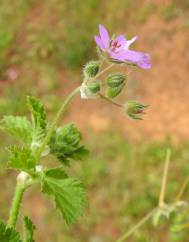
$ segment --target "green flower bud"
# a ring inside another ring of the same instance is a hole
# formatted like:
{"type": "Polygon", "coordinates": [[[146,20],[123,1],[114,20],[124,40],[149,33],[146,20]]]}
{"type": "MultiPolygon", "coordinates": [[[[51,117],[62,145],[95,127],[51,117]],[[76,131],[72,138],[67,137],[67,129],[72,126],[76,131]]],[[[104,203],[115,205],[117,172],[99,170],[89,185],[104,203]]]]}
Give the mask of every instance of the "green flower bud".
{"type": "Polygon", "coordinates": [[[143,119],[139,116],[142,114],[145,114],[144,109],[148,107],[150,105],[144,105],[132,100],[131,100],[127,102],[124,106],[125,111],[129,117],[131,117],[133,119],[141,120],[143,119]]]}
{"type": "Polygon", "coordinates": [[[88,62],[84,68],[84,76],[87,77],[91,78],[96,76],[99,71],[100,67],[100,62],[96,61],[91,61],[89,62],[88,62]]]}
{"type": "Polygon", "coordinates": [[[81,96],[81,98],[85,99],[92,98],[97,98],[101,87],[101,84],[99,80],[92,80],[94,81],[90,81],[86,83],[84,83],[86,82],[82,83],[80,90],[81,96]]]}
{"type": "Polygon", "coordinates": [[[110,74],[107,79],[107,88],[106,93],[109,98],[113,98],[117,96],[122,90],[125,85],[126,76],[122,74],[118,73],[114,73],[116,74],[110,74]]]}
{"type": "Polygon", "coordinates": [[[94,94],[98,93],[100,91],[101,85],[100,81],[98,80],[92,80],[94,81],[90,81],[86,83],[86,85],[90,91],[94,94]]]}
{"type": "Polygon", "coordinates": [[[108,87],[106,91],[106,95],[110,98],[113,98],[119,95],[119,94],[122,90],[124,86],[125,85],[118,87],[113,87],[115,88],[111,87],[108,87]]]}
{"type": "Polygon", "coordinates": [[[125,75],[118,73],[114,73],[116,74],[110,74],[107,79],[107,83],[108,87],[112,87],[112,88],[116,87],[120,87],[121,86],[125,83],[126,77],[125,75]]]}

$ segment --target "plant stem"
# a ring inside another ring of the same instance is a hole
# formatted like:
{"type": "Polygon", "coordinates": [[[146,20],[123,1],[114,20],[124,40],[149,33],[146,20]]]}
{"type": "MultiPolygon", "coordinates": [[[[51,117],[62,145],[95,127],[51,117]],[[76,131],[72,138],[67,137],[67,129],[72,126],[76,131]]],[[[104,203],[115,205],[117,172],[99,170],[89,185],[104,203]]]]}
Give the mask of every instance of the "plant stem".
{"type": "Polygon", "coordinates": [[[164,206],[165,192],[166,187],[167,183],[168,167],[169,169],[170,157],[171,153],[170,149],[167,149],[165,163],[163,175],[161,189],[159,199],[159,207],[163,207],[164,206]]]}
{"type": "Polygon", "coordinates": [[[124,241],[131,235],[139,228],[147,221],[152,217],[156,210],[156,208],[151,211],[144,217],[134,226],[120,238],[117,240],[115,241],[118,242],[122,242],[124,241]]]}
{"type": "Polygon", "coordinates": [[[105,68],[95,76],[95,79],[103,74],[115,65],[113,62],[111,65],[110,65],[105,68]]]}
{"type": "MultiPolygon", "coordinates": [[[[53,132],[55,127],[56,127],[57,122],[60,117],[65,111],[68,105],[72,100],[80,91],[80,87],[77,87],[77,88],[73,90],[64,102],[57,113],[44,139],[42,144],[39,148],[36,154],[36,159],[39,160],[42,153],[45,147],[48,143],[53,132]]],[[[111,64],[105,68],[95,76],[95,79],[106,72],[108,70],[114,66],[114,64],[111,64]]]]}
{"type": "Polygon", "coordinates": [[[15,227],[16,225],[17,220],[19,212],[20,207],[21,205],[21,201],[23,197],[23,194],[26,188],[24,185],[25,184],[20,184],[18,181],[15,189],[15,192],[12,203],[10,211],[8,223],[8,227],[15,227]]]}
{"type": "Polygon", "coordinates": [[[115,102],[103,95],[104,94],[99,93],[99,96],[108,102],[112,104],[121,108],[124,106],[120,104],[115,102]]]}
{"type": "Polygon", "coordinates": [[[36,157],[38,161],[45,147],[49,141],[53,132],[55,127],[56,127],[57,122],[61,115],[65,112],[68,105],[72,100],[79,92],[80,91],[80,87],[78,87],[72,91],[63,103],[56,115],[44,139],[42,144],[38,150],[36,156],[36,157]]]}
{"type": "Polygon", "coordinates": [[[189,174],[185,179],[182,185],[180,190],[179,191],[178,195],[176,197],[176,201],[180,201],[184,193],[189,182],[189,174]]]}

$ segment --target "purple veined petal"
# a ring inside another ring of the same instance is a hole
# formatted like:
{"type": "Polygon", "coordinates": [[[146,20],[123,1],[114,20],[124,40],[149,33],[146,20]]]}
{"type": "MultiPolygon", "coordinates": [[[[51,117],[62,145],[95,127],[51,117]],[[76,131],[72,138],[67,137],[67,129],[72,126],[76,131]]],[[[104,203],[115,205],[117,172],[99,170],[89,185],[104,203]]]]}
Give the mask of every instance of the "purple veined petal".
{"type": "Polygon", "coordinates": [[[139,52],[131,50],[126,50],[117,54],[111,53],[110,52],[111,57],[118,60],[123,61],[125,60],[134,64],[135,64],[140,67],[144,69],[148,69],[151,68],[150,55],[142,52],[139,52]]]}
{"type": "Polygon", "coordinates": [[[124,35],[120,35],[116,37],[115,40],[117,40],[119,44],[123,45],[124,47],[127,43],[126,39],[124,35]]]}
{"type": "Polygon", "coordinates": [[[113,59],[120,61],[125,61],[125,55],[121,52],[116,52],[118,53],[111,51],[109,51],[109,56],[113,59]]]}
{"type": "Polygon", "coordinates": [[[102,42],[100,37],[98,36],[94,36],[95,41],[98,46],[99,46],[101,50],[105,51],[105,48],[102,42]]]}
{"type": "Polygon", "coordinates": [[[99,29],[100,37],[105,48],[106,49],[110,48],[109,47],[110,42],[110,38],[107,30],[101,23],[99,26],[99,29]]]}
{"type": "Polygon", "coordinates": [[[125,49],[129,49],[130,45],[135,42],[138,38],[138,36],[134,36],[132,39],[128,40],[127,41],[125,47],[125,49]]]}

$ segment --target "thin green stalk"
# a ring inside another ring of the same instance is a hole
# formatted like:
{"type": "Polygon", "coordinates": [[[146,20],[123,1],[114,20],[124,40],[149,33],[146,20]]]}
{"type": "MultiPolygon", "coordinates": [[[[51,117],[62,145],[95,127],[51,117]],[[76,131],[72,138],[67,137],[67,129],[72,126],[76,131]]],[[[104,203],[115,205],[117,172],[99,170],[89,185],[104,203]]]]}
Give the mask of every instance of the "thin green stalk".
{"type": "Polygon", "coordinates": [[[163,207],[164,206],[165,194],[166,187],[167,183],[168,170],[169,166],[171,153],[170,149],[168,149],[166,155],[164,170],[163,175],[161,189],[159,199],[159,207],[163,207]]]}
{"type": "Polygon", "coordinates": [[[134,226],[127,232],[121,237],[117,240],[115,241],[118,242],[122,242],[124,241],[130,236],[138,229],[153,216],[157,208],[156,208],[151,211],[144,217],[134,226]]]}
{"type": "Polygon", "coordinates": [[[95,80],[97,78],[106,72],[110,69],[115,65],[113,62],[112,64],[108,66],[105,68],[95,76],[95,80]]]}
{"type": "Polygon", "coordinates": [[[185,179],[182,185],[180,190],[179,191],[178,195],[176,197],[176,201],[180,201],[181,200],[184,193],[186,189],[189,182],[189,174],[185,179]]]}
{"type": "Polygon", "coordinates": [[[17,183],[14,196],[13,199],[10,211],[8,222],[8,227],[15,227],[16,225],[17,220],[21,203],[23,196],[24,192],[26,188],[23,184],[17,183]]]}
{"type": "Polygon", "coordinates": [[[56,115],[44,139],[42,144],[38,150],[36,156],[36,157],[38,161],[45,147],[49,141],[52,134],[61,115],[65,112],[67,107],[72,100],[80,91],[80,87],[78,87],[72,91],[67,98],[63,103],[56,115]]]}
{"type": "MultiPolygon", "coordinates": [[[[65,111],[68,105],[72,100],[80,91],[80,87],[77,87],[77,88],[73,90],[64,102],[60,108],[57,114],[52,122],[52,123],[47,133],[45,138],[44,139],[42,144],[39,148],[36,155],[36,159],[38,160],[40,158],[41,154],[43,151],[45,147],[48,143],[53,132],[55,127],[56,127],[57,122],[60,117],[65,111]]],[[[113,64],[112,64],[108,66],[96,75],[95,79],[103,74],[115,65],[113,64]]]]}
{"type": "Polygon", "coordinates": [[[123,105],[120,104],[115,102],[103,95],[104,94],[99,93],[99,96],[103,99],[112,104],[118,107],[123,108],[123,105]]]}

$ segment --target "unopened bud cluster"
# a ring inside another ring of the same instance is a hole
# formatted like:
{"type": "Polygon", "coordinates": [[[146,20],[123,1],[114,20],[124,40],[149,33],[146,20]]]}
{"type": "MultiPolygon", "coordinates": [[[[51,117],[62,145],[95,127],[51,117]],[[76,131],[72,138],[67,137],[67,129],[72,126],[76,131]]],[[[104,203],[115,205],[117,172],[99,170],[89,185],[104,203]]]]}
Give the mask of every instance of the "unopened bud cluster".
{"type": "MultiPolygon", "coordinates": [[[[106,77],[102,81],[101,77],[99,81],[101,65],[101,62],[99,61],[89,61],[85,66],[83,70],[84,80],[80,88],[81,98],[86,99],[92,99],[105,96],[106,100],[115,98],[116,97],[121,93],[124,88],[126,84],[127,79],[127,75],[117,72],[119,73],[111,73],[106,77]]],[[[142,119],[141,115],[145,114],[144,110],[149,106],[145,105],[137,102],[138,101],[129,100],[124,105],[117,103],[113,101],[116,106],[123,107],[125,113],[131,118],[137,120],[142,120],[142,119]]],[[[112,102],[111,99],[110,102],[112,102]]]]}

